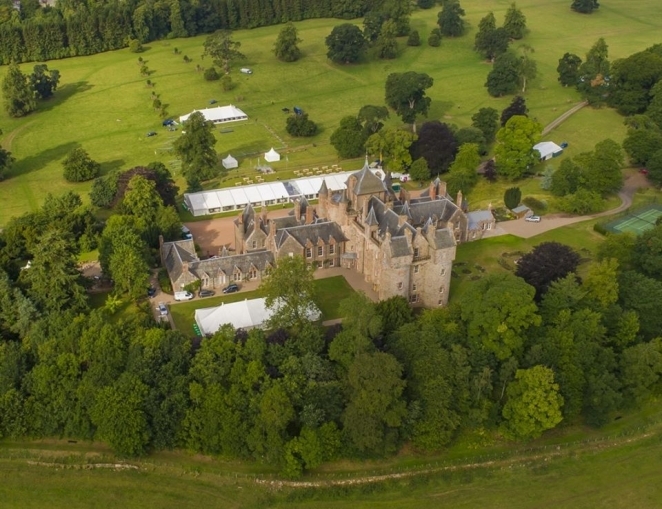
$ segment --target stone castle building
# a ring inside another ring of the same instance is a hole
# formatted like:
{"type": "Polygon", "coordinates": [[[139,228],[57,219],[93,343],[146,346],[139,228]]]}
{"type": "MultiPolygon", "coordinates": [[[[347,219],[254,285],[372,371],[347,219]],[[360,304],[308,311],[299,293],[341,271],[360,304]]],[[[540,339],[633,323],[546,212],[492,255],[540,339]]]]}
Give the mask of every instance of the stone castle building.
{"type": "Polygon", "coordinates": [[[448,300],[453,262],[458,243],[481,238],[484,232],[494,228],[494,219],[490,211],[465,212],[461,191],[454,202],[447,194],[445,181],[434,180],[420,198],[411,198],[405,190],[396,195],[392,188],[389,175],[383,181],[372,172],[366,161],[363,168],[349,177],[344,191],[330,193],[324,181],[319,192],[318,205],[312,205],[304,198],[299,199],[289,217],[269,218],[266,209],[258,213],[249,204],[234,222],[235,252],[231,255],[224,247],[219,256],[201,261],[196,255],[192,240],[162,243],[161,255],[175,290],[200,279],[203,288],[222,288],[230,282],[259,279],[284,256],[301,256],[322,269],[329,267],[342,267],[359,272],[373,288],[381,300],[400,295],[416,306],[436,307],[445,305],[448,300]]]}

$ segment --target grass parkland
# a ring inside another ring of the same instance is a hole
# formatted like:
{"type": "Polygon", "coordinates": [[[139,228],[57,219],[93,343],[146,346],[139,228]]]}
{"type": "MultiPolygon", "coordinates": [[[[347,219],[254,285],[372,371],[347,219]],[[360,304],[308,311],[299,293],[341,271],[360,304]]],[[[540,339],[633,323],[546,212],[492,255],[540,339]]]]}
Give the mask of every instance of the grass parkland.
{"type": "MultiPolygon", "coordinates": [[[[273,146],[287,156],[274,166],[280,178],[290,178],[293,169],[337,163],[348,169],[357,165],[350,161],[339,161],[328,139],[344,115],[355,114],[364,104],[383,104],[385,76],[412,69],[429,74],[436,82],[427,94],[433,99],[428,119],[437,119],[463,127],[470,124],[471,115],[484,105],[503,109],[512,98],[491,99],[484,86],[489,67],[472,49],[477,23],[491,7],[500,20],[510,2],[487,6],[479,0],[463,0],[469,30],[463,37],[443,40],[441,47],[407,47],[402,37],[398,59],[385,61],[372,59],[354,66],[337,66],[327,60],[324,39],[341,20],[319,19],[297,23],[303,56],[297,63],[281,63],[270,53],[280,26],[240,31],[234,33],[248,59],[232,71],[238,87],[225,93],[217,82],[206,82],[195,65],[208,66],[212,63],[201,59],[203,37],[152,42],[141,55],[149,67],[154,88],[148,88],[136,64],[137,56],[126,49],[96,55],[48,62],[63,76],[55,98],[40,105],[39,111],[19,120],[9,119],[4,112],[0,113],[0,126],[4,132],[2,143],[17,159],[9,178],[0,185],[0,227],[12,217],[38,208],[48,192],[59,193],[71,188],[85,197],[91,183],[69,184],[63,180],[61,162],[69,151],[80,145],[102,164],[102,174],[116,168],[126,169],[155,160],[165,162],[183,185],[176,158],[170,151],[177,133],[165,130],[149,96],[154,90],[173,118],[208,105],[213,98],[222,104],[234,103],[248,113],[249,121],[216,131],[216,151],[223,156],[230,152],[240,159],[240,168],[231,175],[232,182],[256,165],[258,156],[273,146]],[[315,138],[298,139],[287,136],[282,108],[300,105],[322,128],[315,138]],[[238,73],[239,66],[249,66],[255,71],[251,76],[238,73]],[[158,136],[146,137],[146,132],[157,130],[158,136]],[[184,63],[182,55],[190,56],[192,63],[184,63]]],[[[612,0],[589,17],[570,12],[567,0],[525,0],[517,4],[525,14],[530,32],[523,41],[534,48],[540,75],[525,94],[531,114],[545,126],[581,99],[575,90],[558,85],[556,69],[558,59],[567,51],[583,55],[599,37],[604,37],[609,45],[610,60],[625,57],[656,42],[662,25],[662,5],[654,1],[612,0]]],[[[592,149],[596,142],[608,137],[620,142],[626,133],[621,118],[614,110],[585,108],[549,135],[550,139],[571,141],[564,158],[592,149]]],[[[435,26],[437,9],[415,11],[411,21],[411,27],[426,35],[435,26]]],[[[232,185],[228,182],[210,182],[209,186],[232,185]]],[[[399,120],[392,115],[389,122],[398,126],[399,120]]],[[[24,73],[35,64],[22,64],[24,73]]]]}
{"type": "MultiPolygon", "coordinates": [[[[381,507],[409,508],[442,505],[450,507],[540,507],[540,500],[562,507],[658,507],[662,495],[658,475],[662,459],[658,427],[640,441],[624,442],[613,448],[597,447],[547,460],[525,455],[511,466],[452,471],[321,493],[262,490],[252,482],[225,474],[251,467],[170,453],[142,462],[139,469],[78,469],[73,466],[78,457],[117,461],[95,445],[19,444],[22,452],[16,453],[9,442],[0,446],[0,499],[7,508],[39,506],[47,499],[51,507],[123,506],[127,508],[158,507],[198,507],[202,496],[210,507],[304,507],[308,508],[381,507]],[[214,470],[221,462],[224,475],[214,470]]],[[[401,54],[396,61],[376,61],[349,67],[334,66],[325,60],[323,39],[340,20],[314,20],[298,23],[305,58],[297,64],[281,64],[269,52],[279,26],[235,33],[256,74],[240,78],[239,87],[227,95],[193,69],[198,62],[203,38],[153,42],[143,55],[155,71],[151,77],[173,116],[205,106],[212,97],[224,103],[237,102],[252,118],[228,132],[217,131],[217,152],[242,158],[241,171],[255,163],[258,154],[273,146],[289,156],[275,168],[288,174],[292,169],[338,161],[328,139],[343,115],[356,112],[362,104],[382,103],[384,77],[390,72],[416,69],[435,77],[431,117],[467,126],[474,111],[483,106],[505,107],[511,98],[491,99],[483,87],[488,66],[471,51],[476,24],[488,9],[480,0],[463,0],[472,29],[459,40],[444,40],[441,48],[406,48],[401,40],[401,54]],[[280,108],[300,104],[323,129],[316,138],[302,141],[287,137],[280,108]],[[181,62],[172,52],[175,46],[195,59],[193,65],[181,62]]],[[[2,141],[18,159],[9,179],[0,184],[0,227],[11,217],[37,208],[47,193],[73,189],[85,195],[89,184],[70,185],[61,178],[61,159],[78,143],[103,164],[103,172],[160,159],[176,172],[177,163],[168,151],[176,135],[161,129],[160,120],[150,106],[149,93],[138,74],[134,54],[123,50],[89,57],[70,59],[51,64],[64,76],[60,92],[36,113],[17,122],[0,115],[5,135],[2,141]],[[144,137],[151,128],[159,131],[155,138],[144,137]]],[[[613,60],[653,44],[662,26],[662,11],[657,1],[608,0],[591,18],[570,13],[567,0],[527,0],[517,3],[526,14],[531,32],[526,42],[535,48],[541,76],[526,95],[529,106],[542,124],[551,121],[578,100],[577,93],[556,84],[555,62],[566,51],[583,54],[600,35],[607,39],[613,60]]],[[[572,140],[565,158],[591,149],[596,142],[609,136],[620,142],[625,132],[621,117],[609,109],[595,110],[586,108],[551,134],[554,139],[572,140]]],[[[508,236],[460,249],[458,279],[469,278],[485,270],[506,270],[499,260],[522,248],[520,241],[508,236]],[[484,255],[487,247],[495,254],[478,268],[468,262],[479,248],[484,255]]],[[[598,236],[585,223],[548,234],[534,243],[553,238],[577,247],[596,244],[598,236]]],[[[411,25],[423,34],[433,28],[435,10],[415,12],[411,25]]],[[[333,465],[335,475],[351,477],[375,465],[333,465]]],[[[586,430],[568,429],[566,438],[551,437],[555,440],[593,440],[586,430]]],[[[389,465],[396,473],[417,461],[403,454],[389,465]]],[[[457,457],[476,459],[478,445],[464,443],[457,457]]],[[[654,419],[645,414],[622,419],[634,427],[654,419]]],[[[486,185],[479,188],[481,200],[500,193],[486,185]]],[[[499,18],[510,2],[501,2],[493,8],[499,18]]],[[[260,474],[246,469],[244,476],[260,474]]]]}

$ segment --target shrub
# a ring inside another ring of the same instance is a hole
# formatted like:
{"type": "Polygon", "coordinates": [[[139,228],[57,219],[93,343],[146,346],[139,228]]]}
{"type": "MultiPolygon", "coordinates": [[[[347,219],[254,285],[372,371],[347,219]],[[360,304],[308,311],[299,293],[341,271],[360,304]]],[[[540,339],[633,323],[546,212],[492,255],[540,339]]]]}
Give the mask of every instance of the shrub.
{"type": "Polygon", "coordinates": [[[420,36],[418,32],[419,31],[414,30],[410,32],[407,42],[407,45],[412,47],[419,46],[421,45],[420,36]]]}
{"type": "Polygon", "coordinates": [[[221,86],[224,91],[229,91],[235,88],[235,84],[232,80],[231,76],[226,74],[221,79],[221,86]]]}
{"type": "Polygon", "coordinates": [[[504,194],[504,203],[507,208],[511,210],[519,206],[521,199],[521,190],[517,187],[513,187],[507,189],[504,194]]]}
{"type": "Polygon", "coordinates": [[[535,212],[540,212],[546,210],[548,204],[534,197],[528,196],[522,200],[522,203],[531,209],[535,212]]]}
{"type": "Polygon", "coordinates": [[[97,162],[91,159],[86,151],[80,147],[72,150],[67,156],[63,163],[64,171],[64,178],[70,182],[81,182],[93,179],[99,174],[100,166],[97,162]]]}
{"type": "Polygon", "coordinates": [[[434,31],[433,31],[428,38],[428,45],[432,47],[439,47],[441,44],[441,37],[434,31]]]}
{"type": "Polygon", "coordinates": [[[158,273],[158,279],[159,285],[162,291],[169,294],[173,294],[173,290],[166,268],[161,268],[158,273]]]}
{"type": "Polygon", "coordinates": [[[600,222],[594,224],[593,229],[596,232],[602,235],[606,236],[608,232],[606,229],[604,224],[600,222]]]}
{"type": "Polygon", "coordinates": [[[139,40],[135,39],[131,39],[129,42],[129,48],[130,52],[135,53],[139,53],[139,52],[143,51],[143,49],[142,45],[139,40]]]}
{"type": "Polygon", "coordinates": [[[318,128],[315,122],[308,119],[308,114],[305,113],[300,115],[293,115],[289,117],[286,122],[286,130],[291,136],[300,137],[305,137],[314,136],[317,132],[318,128]]]}
{"type": "Polygon", "coordinates": [[[220,79],[220,77],[215,67],[210,67],[204,71],[204,79],[207,81],[215,81],[220,79]]]}
{"type": "Polygon", "coordinates": [[[603,200],[599,194],[585,189],[579,189],[573,194],[568,195],[558,200],[558,206],[562,211],[575,214],[590,214],[599,211],[603,204],[603,200]]]}

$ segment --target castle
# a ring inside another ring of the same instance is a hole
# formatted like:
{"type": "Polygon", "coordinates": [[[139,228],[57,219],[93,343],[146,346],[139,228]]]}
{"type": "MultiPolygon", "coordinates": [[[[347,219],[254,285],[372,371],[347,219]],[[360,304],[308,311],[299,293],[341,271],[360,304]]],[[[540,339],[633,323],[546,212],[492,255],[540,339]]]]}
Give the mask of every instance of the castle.
{"type": "Polygon", "coordinates": [[[192,240],[162,243],[161,256],[175,290],[199,280],[202,288],[222,288],[231,282],[260,279],[281,257],[298,255],[321,268],[342,267],[359,272],[372,286],[380,300],[399,295],[404,297],[414,306],[435,307],[444,306],[448,300],[453,262],[457,244],[483,237],[483,233],[494,228],[495,222],[490,211],[464,212],[461,191],[454,202],[447,194],[445,182],[435,179],[420,198],[411,198],[403,189],[397,196],[392,188],[389,174],[382,180],[372,172],[366,160],[365,167],[349,176],[344,190],[332,193],[322,184],[317,205],[312,205],[303,197],[295,201],[294,209],[289,216],[269,219],[266,207],[258,213],[249,204],[234,221],[235,251],[233,255],[224,247],[217,256],[204,260],[198,259],[192,240]]]}

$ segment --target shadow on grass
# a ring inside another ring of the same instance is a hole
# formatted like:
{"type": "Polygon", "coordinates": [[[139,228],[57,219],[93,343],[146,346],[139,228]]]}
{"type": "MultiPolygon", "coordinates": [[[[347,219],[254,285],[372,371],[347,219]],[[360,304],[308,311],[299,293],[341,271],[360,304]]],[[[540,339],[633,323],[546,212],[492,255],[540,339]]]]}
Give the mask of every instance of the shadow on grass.
{"type": "Polygon", "coordinates": [[[16,176],[23,175],[43,169],[45,166],[54,161],[62,159],[72,150],[80,146],[77,142],[68,142],[46,150],[31,156],[18,160],[13,166],[8,175],[8,179],[16,176]]]}
{"type": "Polygon", "coordinates": [[[68,83],[57,89],[51,99],[39,102],[37,112],[48,111],[64,102],[76,94],[88,91],[93,88],[94,85],[89,84],[86,80],[73,83],[68,83]]]}
{"type": "Polygon", "coordinates": [[[122,168],[125,164],[125,160],[121,159],[116,160],[108,161],[100,163],[100,171],[99,176],[103,176],[115,170],[122,168]]]}

